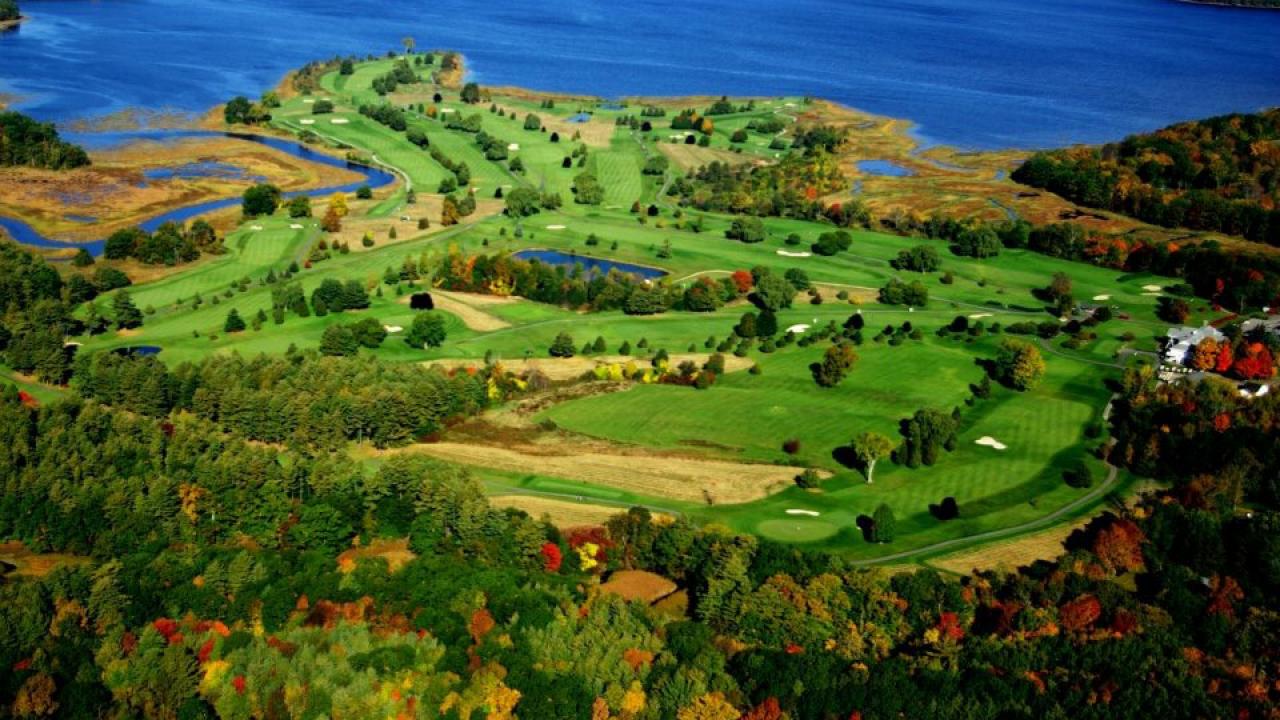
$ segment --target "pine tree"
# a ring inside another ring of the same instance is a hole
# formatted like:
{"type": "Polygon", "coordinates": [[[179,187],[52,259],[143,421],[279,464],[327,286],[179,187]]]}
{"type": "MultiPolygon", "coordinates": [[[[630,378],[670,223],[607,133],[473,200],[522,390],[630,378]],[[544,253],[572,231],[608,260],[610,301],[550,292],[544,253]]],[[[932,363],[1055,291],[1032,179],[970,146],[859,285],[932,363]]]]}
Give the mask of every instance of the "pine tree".
{"type": "Polygon", "coordinates": [[[133,302],[128,292],[121,289],[113,298],[113,308],[118,329],[129,329],[138,327],[143,324],[143,317],[141,313],[133,302]]]}
{"type": "Polygon", "coordinates": [[[887,504],[881,503],[873,513],[873,541],[880,543],[892,543],[896,534],[896,520],[892,510],[887,504]]]}
{"type": "Polygon", "coordinates": [[[224,332],[229,333],[237,333],[246,330],[246,324],[239,314],[237,310],[233,308],[229,311],[224,324],[224,332]]]}

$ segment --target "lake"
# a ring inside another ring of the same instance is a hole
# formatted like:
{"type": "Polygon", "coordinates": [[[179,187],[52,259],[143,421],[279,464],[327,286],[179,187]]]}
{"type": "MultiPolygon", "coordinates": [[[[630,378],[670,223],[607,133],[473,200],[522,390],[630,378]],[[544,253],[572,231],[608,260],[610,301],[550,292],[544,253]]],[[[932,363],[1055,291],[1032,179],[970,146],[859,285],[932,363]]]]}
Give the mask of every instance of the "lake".
{"type": "Polygon", "coordinates": [[[99,115],[131,106],[200,112],[237,94],[255,96],[305,61],[340,54],[384,53],[412,34],[421,47],[451,48],[464,52],[477,81],[617,97],[629,94],[696,94],[815,95],[886,115],[914,119],[927,140],[974,148],[1031,147],[1110,140],[1179,120],[1232,111],[1251,111],[1280,102],[1280,13],[1195,5],[1165,0],[803,0],[785,3],[757,0],[683,2],[552,0],[536,3],[481,3],[446,0],[422,3],[315,0],[132,0],[128,2],[40,1],[23,3],[32,20],[0,36],[0,92],[21,96],[19,107],[43,119],[62,120],[99,115]]]}
{"type": "Polygon", "coordinates": [[[667,272],[658,268],[587,256],[542,249],[520,250],[511,256],[516,259],[527,261],[536,260],[545,264],[564,267],[569,270],[580,264],[586,274],[607,273],[613,270],[638,276],[644,279],[655,279],[667,276],[667,272]]]}

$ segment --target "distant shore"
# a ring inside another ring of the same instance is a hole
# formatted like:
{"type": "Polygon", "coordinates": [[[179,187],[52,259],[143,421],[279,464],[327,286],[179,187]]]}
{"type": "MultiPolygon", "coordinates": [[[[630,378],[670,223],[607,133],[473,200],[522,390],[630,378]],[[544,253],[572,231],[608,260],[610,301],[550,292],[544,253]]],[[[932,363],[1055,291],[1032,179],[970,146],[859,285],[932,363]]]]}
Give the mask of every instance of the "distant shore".
{"type": "Polygon", "coordinates": [[[30,19],[29,16],[20,15],[17,19],[0,21],[0,32],[18,27],[20,24],[30,19]]]}

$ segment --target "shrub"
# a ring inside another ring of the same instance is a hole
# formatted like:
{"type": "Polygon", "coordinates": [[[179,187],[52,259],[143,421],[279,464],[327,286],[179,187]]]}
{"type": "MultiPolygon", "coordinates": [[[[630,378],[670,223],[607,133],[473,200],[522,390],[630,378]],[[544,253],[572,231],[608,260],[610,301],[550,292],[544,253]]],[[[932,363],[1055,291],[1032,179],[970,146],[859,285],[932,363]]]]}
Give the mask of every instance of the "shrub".
{"type": "Polygon", "coordinates": [[[819,486],[821,479],[815,469],[807,468],[795,478],[795,482],[798,487],[805,489],[813,489],[819,486]]]}

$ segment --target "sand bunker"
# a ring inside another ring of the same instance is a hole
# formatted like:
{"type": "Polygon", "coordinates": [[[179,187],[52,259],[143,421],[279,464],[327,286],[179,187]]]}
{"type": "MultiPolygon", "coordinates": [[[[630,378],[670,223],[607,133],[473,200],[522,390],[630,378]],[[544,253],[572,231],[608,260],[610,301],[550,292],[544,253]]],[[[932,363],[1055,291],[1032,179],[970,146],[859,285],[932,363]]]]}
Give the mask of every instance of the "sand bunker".
{"type": "Polygon", "coordinates": [[[331,124],[348,124],[349,120],[345,118],[334,118],[330,120],[331,124]]]}
{"type": "Polygon", "coordinates": [[[1003,450],[1007,449],[1007,446],[990,436],[985,436],[975,441],[975,444],[990,447],[996,450],[1003,450]]]}
{"type": "Polygon", "coordinates": [[[259,231],[263,230],[263,226],[259,225],[254,225],[249,228],[254,231],[259,231]]]}
{"type": "Polygon", "coordinates": [[[796,333],[801,333],[805,332],[810,328],[810,324],[797,324],[786,328],[785,332],[796,333]]]}
{"type": "Polygon", "coordinates": [[[967,317],[970,319],[980,319],[994,316],[992,313],[978,313],[976,314],[972,314],[967,317]]]}
{"type": "Polygon", "coordinates": [[[801,509],[788,509],[784,512],[789,515],[798,515],[814,517],[820,516],[820,512],[801,509]]]}
{"type": "Polygon", "coordinates": [[[299,120],[300,124],[305,125],[313,125],[316,120],[308,118],[299,120]]]}
{"type": "Polygon", "coordinates": [[[304,99],[301,101],[305,104],[312,104],[316,101],[313,99],[304,99]]]}
{"type": "Polygon", "coordinates": [[[400,326],[390,325],[384,325],[384,330],[388,333],[392,334],[401,332],[404,329],[400,326]]]}
{"type": "Polygon", "coordinates": [[[508,150],[511,151],[518,151],[520,148],[519,144],[515,143],[512,143],[508,145],[508,150]]]}
{"type": "Polygon", "coordinates": [[[812,253],[806,252],[792,252],[784,250],[776,250],[777,254],[781,256],[802,258],[805,257],[810,257],[812,253]]]}
{"type": "Polygon", "coordinates": [[[546,226],[546,230],[563,230],[567,226],[563,225],[554,224],[546,226]]]}
{"type": "Polygon", "coordinates": [[[292,224],[289,226],[291,230],[292,229],[297,230],[304,229],[304,226],[300,224],[292,224]]]}
{"type": "Polygon", "coordinates": [[[1093,297],[1093,301],[1107,301],[1111,299],[1111,295],[1103,294],[1101,295],[1097,295],[1093,297]]]}
{"type": "Polygon", "coordinates": [[[1163,287],[1159,285],[1150,284],[1143,286],[1143,290],[1150,292],[1154,292],[1163,290],[1163,287]]]}

